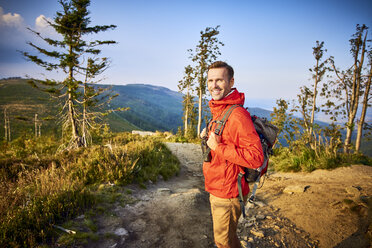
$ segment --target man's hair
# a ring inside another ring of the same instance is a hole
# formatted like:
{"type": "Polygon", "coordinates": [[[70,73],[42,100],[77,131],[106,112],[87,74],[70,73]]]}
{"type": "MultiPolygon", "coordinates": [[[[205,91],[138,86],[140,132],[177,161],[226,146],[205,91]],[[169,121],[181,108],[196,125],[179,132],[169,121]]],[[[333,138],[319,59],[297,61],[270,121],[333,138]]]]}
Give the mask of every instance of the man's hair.
{"type": "Polygon", "coordinates": [[[228,72],[228,76],[229,82],[234,76],[234,71],[232,67],[225,62],[221,61],[217,61],[213,63],[208,67],[208,72],[210,69],[221,68],[226,68],[228,72]]]}

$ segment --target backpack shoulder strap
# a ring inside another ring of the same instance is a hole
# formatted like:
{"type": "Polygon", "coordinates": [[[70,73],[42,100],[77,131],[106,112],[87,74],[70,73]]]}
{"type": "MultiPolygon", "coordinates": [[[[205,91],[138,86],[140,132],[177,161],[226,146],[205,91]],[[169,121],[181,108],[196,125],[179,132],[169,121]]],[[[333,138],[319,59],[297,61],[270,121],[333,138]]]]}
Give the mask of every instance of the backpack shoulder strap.
{"type": "Polygon", "coordinates": [[[222,135],[223,130],[225,126],[226,122],[233,110],[242,105],[238,105],[237,104],[230,106],[225,112],[222,118],[221,119],[216,121],[216,127],[214,131],[215,134],[220,136],[221,135],[222,135]]]}

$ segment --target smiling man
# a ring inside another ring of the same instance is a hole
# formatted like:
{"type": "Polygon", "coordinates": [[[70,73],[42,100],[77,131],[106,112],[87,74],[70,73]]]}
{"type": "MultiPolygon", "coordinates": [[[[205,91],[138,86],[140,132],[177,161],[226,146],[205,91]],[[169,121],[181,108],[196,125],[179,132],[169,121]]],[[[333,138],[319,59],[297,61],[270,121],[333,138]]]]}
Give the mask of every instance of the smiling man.
{"type": "MultiPolygon", "coordinates": [[[[239,217],[241,213],[241,209],[238,197],[239,194],[238,189],[237,180],[239,172],[244,173],[242,166],[250,168],[257,168],[261,166],[263,161],[263,155],[260,140],[256,132],[249,113],[247,110],[240,106],[244,106],[244,93],[240,93],[234,86],[234,71],[232,67],[226,63],[221,61],[217,61],[208,67],[208,89],[212,97],[209,105],[213,118],[213,120],[202,134],[203,136],[207,135],[207,144],[211,151],[211,157],[203,163],[203,171],[205,179],[205,188],[210,194],[210,200],[213,223],[214,238],[216,245],[220,248],[241,247],[236,231],[239,217]],[[228,118],[223,130],[222,134],[215,134],[215,130],[218,122],[233,105],[241,105],[238,107],[234,108],[228,118]]],[[[244,199],[246,201],[249,190],[249,186],[244,179],[241,182],[244,199]]]]}

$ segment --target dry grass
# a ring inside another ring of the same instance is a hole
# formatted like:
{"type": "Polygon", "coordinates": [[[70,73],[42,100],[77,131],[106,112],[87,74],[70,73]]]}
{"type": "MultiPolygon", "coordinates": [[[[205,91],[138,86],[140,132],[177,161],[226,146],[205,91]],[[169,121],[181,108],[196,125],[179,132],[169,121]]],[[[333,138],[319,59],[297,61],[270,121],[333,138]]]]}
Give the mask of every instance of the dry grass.
{"type": "MultiPolygon", "coordinates": [[[[149,180],[156,181],[160,175],[165,179],[179,172],[179,162],[161,142],[152,138],[144,138],[127,134],[120,134],[113,138],[110,145],[98,145],[58,154],[54,154],[53,149],[45,149],[39,147],[38,154],[32,149],[27,149],[27,144],[35,142],[31,140],[24,141],[21,146],[13,145],[7,145],[0,156],[0,176],[1,180],[0,189],[0,247],[25,247],[34,246],[41,242],[47,242],[52,236],[52,225],[69,219],[95,204],[96,199],[94,191],[97,189],[96,185],[109,182],[118,185],[123,185],[134,182],[143,183],[149,180]],[[16,151],[21,148],[22,152],[16,151]]],[[[43,145],[50,147],[57,147],[47,142],[43,145]]]]}

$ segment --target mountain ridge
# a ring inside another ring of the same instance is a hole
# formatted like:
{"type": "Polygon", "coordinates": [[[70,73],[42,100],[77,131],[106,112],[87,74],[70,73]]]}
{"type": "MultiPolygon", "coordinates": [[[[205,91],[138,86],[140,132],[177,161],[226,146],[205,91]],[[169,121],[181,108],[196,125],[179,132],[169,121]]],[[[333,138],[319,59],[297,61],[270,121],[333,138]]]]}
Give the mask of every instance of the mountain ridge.
{"type": "MultiPolygon", "coordinates": [[[[123,131],[130,131],[136,129],[140,129],[148,131],[169,131],[176,132],[178,128],[183,125],[182,120],[182,108],[183,94],[169,89],[163,86],[141,83],[137,84],[129,83],[124,85],[118,84],[97,84],[96,87],[110,87],[113,94],[120,95],[114,99],[107,108],[129,107],[129,111],[111,113],[107,120],[111,128],[114,132],[123,131]]],[[[48,94],[33,88],[28,84],[26,79],[15,77],[14,78],[4,79],[0,79],[0,87],[2,100],[0,102],[1,110],[4,111],[4,106],[11,104],[21,105],[25,108],[26,105],[34,106],[28,112],[16,111],[13,113],[22,119],[22,115],[26,115],[26,119],[31,122],[34,114],[30,112],[37,112],[36,104],[42,106],[49,105],[45,108],[39,108],[44,110],[44,117],[42,113],[40,118],[50,118],[46,115],[56,116],[57,108],[48,94]]],[[[270,119],[271,111],[258,107],[248,107],[248,110],[251,114],[270,119]]],[[[0,121],[3,121],[3,115],[0,115],[0,121]]],[[[29,123],[29,130],[33,126],[29,123]]],[[[24,122],[22,126],[28,126],[24,122]]]]}

